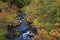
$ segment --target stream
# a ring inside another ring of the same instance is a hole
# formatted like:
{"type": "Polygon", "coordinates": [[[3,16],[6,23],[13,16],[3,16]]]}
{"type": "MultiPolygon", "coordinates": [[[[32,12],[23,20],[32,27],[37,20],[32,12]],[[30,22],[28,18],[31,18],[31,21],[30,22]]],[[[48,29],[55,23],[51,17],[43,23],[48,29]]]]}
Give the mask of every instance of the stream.
{"type": "MultiPolygon", "coordinates": [[[[28,25],[29,22],[23,18],[26,16],[23,12],[19,12],[17,18],[16,16],[17,20],[21,21],[21,24],[15,28],[12,29],[15,31],[19,31],[17,32],[22,34],[20,34],[16,37],[10,36],[16,32],[9,32],[9,36],[8,34],[9,38],[6,39],[9,40],[32,40],[32,36],[33,38],[35,34],[34,35],[34,31],[35,29],[31,27],[33,26],[28,25]]],[[[15,34],[14,36],[16,36],[15,34]]]]}

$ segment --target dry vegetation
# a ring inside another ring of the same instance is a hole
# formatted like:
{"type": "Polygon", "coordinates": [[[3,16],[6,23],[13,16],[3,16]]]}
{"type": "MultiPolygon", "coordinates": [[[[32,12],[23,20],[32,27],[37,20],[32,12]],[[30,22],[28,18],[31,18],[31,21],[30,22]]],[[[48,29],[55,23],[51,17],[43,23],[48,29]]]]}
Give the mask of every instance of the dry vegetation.
{"type": "MultiPolygon", "coordinates": [[[[21,10],[23,10],[26,13],[26,18],[27,18],[27,20],[31,20],[33,22],[34,27],[36,27],[37,28],[37,31],[38,33],[35,35],[35,37],[33,38],[33,40],[60,40],[60,0],[31,0],[31,3],[29,5],[26,5],[24,4],[25,2],[23,3],[24,7],[21,8],[21,10]]],[[[15,5],[14,6],[8,5],[8,2],[2,2],[2,1],[0,2],[0,9],[3,9],[2,12],[0,12],[0,23],[3,23],[3,25],[8,24],[12,22],[15,22],[14,18],[16,17],[17,10],[20,10],[20,8],[17,7],[15,7],[15,5]]],[[[17,2],[19,4],[18,1],[17,2]]],[[[21,1],[19,1],[20,3],[21,1]]],[[[26,2],[27,2],[27,1],[26,2]]]]}

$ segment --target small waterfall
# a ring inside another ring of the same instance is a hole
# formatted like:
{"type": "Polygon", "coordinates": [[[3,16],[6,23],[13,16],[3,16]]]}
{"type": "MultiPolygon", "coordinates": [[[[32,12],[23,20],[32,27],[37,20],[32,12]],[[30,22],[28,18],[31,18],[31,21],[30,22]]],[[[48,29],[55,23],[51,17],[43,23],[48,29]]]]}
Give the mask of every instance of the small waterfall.
{"type": "Polygon", "coordinates": [[[17,15],[19,16],[16,17],[17,18],[17,20],[20,20],[21,21],[21,24],[15,28],[14,27],[12,31],[9,32],[8,36],[9,36],[8,40],[32,40],[32,38],[31,37],[34,37],[35,34],[34,34],[33,30],[34,28],[31,27],[31,26],[29,26],[27,20],[24,19],[24,18],[26,16],[23,12],[19,12],[17,15]],[[16,31],[17,31],[18,36],[16,35],[16,31]],[[23,21],[22,19],[24,19],[23,21]],[[30,28],[30,29],[29,28],[30,28]],[[29,29],[29,30],[28,29],[29,29]],[[15,37],[16,36],[16,37],[15,37]]]}

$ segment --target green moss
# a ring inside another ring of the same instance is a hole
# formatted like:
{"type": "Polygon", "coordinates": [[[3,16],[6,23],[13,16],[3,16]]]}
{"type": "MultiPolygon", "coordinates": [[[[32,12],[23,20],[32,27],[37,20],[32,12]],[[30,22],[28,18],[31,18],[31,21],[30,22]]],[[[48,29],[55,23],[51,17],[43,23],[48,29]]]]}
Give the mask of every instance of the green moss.
{"type": "Polygon", "coordinates": [[[48,22],[45,24],[45,30],[49,32],[53,29],[53,24],[48,22]]]}
{"type": "Polygon", "coordinates": [[[2,9],[6,7],[7,7],[7,3],[5,3],[1,1],[0,2],[0,9],[2,9]]]}
{"type": "Polygon", "coordinates": [[[4,36],[6,32],[4,29],[0,28],[0,40],[6,40],[4,36]]]}

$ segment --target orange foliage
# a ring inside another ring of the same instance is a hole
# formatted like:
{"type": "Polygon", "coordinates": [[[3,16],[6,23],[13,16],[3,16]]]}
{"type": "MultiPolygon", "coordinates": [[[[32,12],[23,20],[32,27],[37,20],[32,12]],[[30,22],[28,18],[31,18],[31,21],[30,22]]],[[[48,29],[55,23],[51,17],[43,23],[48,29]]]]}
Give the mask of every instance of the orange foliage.
{"type": "Polygon", "coordinates": [[[50,30],[52,31],[48,33],[48,32],[43,29],[39,30],[36,31],[38,31],[37,35],[32,39],[35,40],[54,40],[55,38],[59,38],[60,40],[60,33],[59,33],[55,30],[50,30]]]}
{"type": "Polygon", "coordinates": [[[54,30],[53,29],[50,33],[50,34],[52,37],[56,37],[60,38],[60,33],[58,31],[54,30]]]}
{"type": "Polygon", "coordinates": [[[52,40],[53,38],[47,33],[49,32],[47,32],[43,29],[39,30],[38,29],[38,34],[35,36],[33,40],[45,40],[45,38],[48,40],[52,40]]]}

